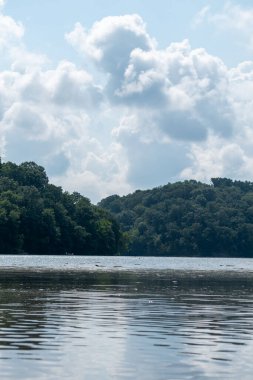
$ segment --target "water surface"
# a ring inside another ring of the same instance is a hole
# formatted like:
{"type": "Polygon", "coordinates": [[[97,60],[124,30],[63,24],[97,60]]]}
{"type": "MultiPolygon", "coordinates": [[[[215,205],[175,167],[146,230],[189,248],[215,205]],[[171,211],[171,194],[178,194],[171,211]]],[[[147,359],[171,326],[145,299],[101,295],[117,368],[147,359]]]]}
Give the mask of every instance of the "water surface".
{"type": "Polygon", "coordinates": [[[61,379],[138,379],[142,380],[193,379],[252,379],[253,367],[252,361],[253,343],[253,261],[244,259],[136,258],[84,257],[0,256],[0,371],[2,379],[61,379]]]}

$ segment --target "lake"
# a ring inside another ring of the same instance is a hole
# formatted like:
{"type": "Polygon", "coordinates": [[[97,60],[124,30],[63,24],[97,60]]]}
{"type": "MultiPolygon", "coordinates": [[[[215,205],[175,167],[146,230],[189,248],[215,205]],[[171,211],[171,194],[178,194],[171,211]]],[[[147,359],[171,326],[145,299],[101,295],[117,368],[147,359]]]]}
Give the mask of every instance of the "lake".
{"type": "Polygon", "coordinates": [[[201,379],[253,379],[253,260],[246,259],[122,257],[26,256],[0,256],[0,371],[2,379],[32,380],[37,379],[114,380],[129,379],[136,380],[201,379]]]}

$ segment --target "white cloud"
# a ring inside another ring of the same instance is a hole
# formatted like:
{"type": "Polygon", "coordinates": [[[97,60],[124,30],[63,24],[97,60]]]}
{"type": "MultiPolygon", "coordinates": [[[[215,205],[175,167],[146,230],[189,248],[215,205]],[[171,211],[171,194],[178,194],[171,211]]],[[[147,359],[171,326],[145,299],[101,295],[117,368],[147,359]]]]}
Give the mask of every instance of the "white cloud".
{"type": "Polygon", "coordinates": [[[221,28],[230,29],[235,29],[241,32],[246,32],[252,30],[253,12],[253,8],[243,8],[242,6],[228,2],[227,2],[223,10],[219,13],[214,14],[210,15],[210,21],[214,23],[221,28]]]}
{"type": "Polygon", "coordinates": [[[202,145],[193,144],[189,157],[191,160],[192,165],[182,171],[181,176],[183,178],[193,178],[204,181],[209,181],[211,177],[228,177],[234,179],[240,179],[251,178],[253,175],[252,163],[253,165],[253,156],[247,156],[243,148],[236,142],[229,142],[225,140],[221,140],[212,136],[207,142],[202,145]]]}
{"type": "Polygon", "coordinates": [[[205,6],[198,12],[193,21],[193,26],[196,27],[203,23],[208,16],[210,12],[210,5],[206,5],[208,6],[205,6]]]}
{"type": "Polygon", "coordinates": [[[111,16],[103,18],[102,20],[95,23],[89,32],[85,30],[80,23],[76,23],[74,30],[66,35],[66,40],[74,46],[78,50],[83,53],[89,54],[95,60],[105,64],[105,70],[115,70],[127,61],[132,50],[136,48],[148,49],[152,48],[154,44],[154,40],[152,40],[146,30],[146,27],[142,19],[139,15],[127,15],[123,16],[111,16]]]}
{"type": "Polygon", "coordinates": [[[107,86],[108,93],[114,94],[118,87],[126,69],[129,63],[130,54],[137,48],[147,51],[155,47],[155,42],[147,33],[145,24],[140,16],[136,15],[126,15],[124,16],[106,17],[95,23],[91,29],[87,32],[78,22],[75,26],[74,30],[65,36],[66,40],[81,53],[93,60],[97,65],[98,69],[110,74],[110,80],[107,86]]]}
{"type": "Polygon", "coordinates": [[[4,15],[0,13],[0,49],[2,49],[9,46],[9,44],[14,43],[22,38],[24,34],[24,28],[22,24],[15,21],[10,17],[4,15]]]}
{"type": "Polygon", "coordinates": [[[179,179],[179,175],[184,168],[188,166],[189,162],[190,145],[178,139],[171,138],[156,126],[162,123],[156,121],[149,112],[145,111],[145,116],[141,113],[122,118],[121,122],[119,127],[114,129],[113,133],[124,150],[128,161],[127,180],[133,188],[142,188],[153,187],[171,181],[179,179]]]}
{"type": "MultiPolygon", "coordinates": [[[[45,166],[53,182],[71,191],[77,190],[96,200],[113,193],[125,193],[136,188],[144,188],[158,185],[182,178],[195,178],[206,181],[215,176],[230,176],[234,178],[253,179],[253,152],[253,61],[247,61],[229,70],[222,60],[207,53],[206,49],[192,49],[188,41],[173,43],[165,49],[158,49],[140,16],[134,15],[105,18],[95,23],[89,31],[79,24],[65,37],[83,56],[86,68],[94,63],[93,76],[82,67],[68,61],[59,62],[54,68],[48,58],[28,50],[23,41],[24,27],[6,16],[0,15],[11,33],[3,35],[2,46],[8,58],[0,74],[0,150],[5,159],[17,161],[34,160],[45,166]]],[[[209,16],[209,9],[205,9],[199,19],[209,16]]]]}
{"type": "Polygon", "coordinates": [[[149,121],[172,138],[180,140],[204,140],[211,129],[222,135],[229,135],[233,133],[233,109],[227,93],[228,89],[228,71],[222,61],[215,57],[208,55],[204,49],[198,49],[192,50],[187,40],[180,44],[173,44],[167,49],[162,51],[154,50],[147,51],[135,50],[131,53],[129,64],[121,81],[121,87],[114,91],[114,97],[117,101],[134,108],[139,107],[149,113],[149,121]]]}
{"type": "Polygon", "coordinates": [[[211,6],[206,6],[196,15],[193,25],[197,27],[206,22],[216,27],[218,30],[231,33],[232,32],[237,35],[238,41],[240,40],[248,49],[253,50],[253,39],[252,35],[253,31],[253,8],[251,7],[246,8],[238,4],[232,3],[231,1],[227,1],[224,6],[220,11],[213,12],[211,6]]]}
{"type": "MultiPolygon", "coordinates": [[[[118,127],[114,129],[113,135],[125,149],[129,164],[127,180],[133,185],[149,186],[189,175],[196,178],[207,180],[215,174],[236,176],[236,172],[242,178],[252,176],[250,168],[251,156],[245,152],[246,147],[241,135],[246,126],[240,124],[250,117],[249,109],[242,120],[242,105],[236,100],[237,94],[235,90],[235,72],[242,71],[251,74],[251,63],[242,63],[239,68],[230,71],[219,58],[210,55],[203,49],[192,49],[187,41],[171,44],[166,50],[157,50],[154,44],[143,48],[136,44],[131,51],[127,48],[123,64],[118,72],[116,66],[111,64],[111,57],[107,54],[107,46],[117,51],[117,43],[112,46],[113,41],[118,41],[117,37],[118,29],[112,27],[113,33],[103,33],[103,22],[96,24],[96,34],[104,35],[103,44],[92,44],[93,48],[100,46],[99,54],[92,55],[95,60],[99,61],[100,67],[110,75],[108,85],[105,90],[112,104],[125,108],[125,114],[118,127]]],[[[83,49],[87,54],[87,41],[93,39],[93,30],[84,32],[86,44],[79,44],[79,52],[83,49]]],[[[210,9],[206,6],[199,15],[198,23],[210,14],[210,9]]],[[[81,40],[76,27],[76,40],[81,40]]],[[[253,84],[247,83],[247,89],[253,84]]],[[[246,85],[244,76],[243,85],[246,85]]],[[[147,40],[152,40],[149,36],[147,40]]]]}

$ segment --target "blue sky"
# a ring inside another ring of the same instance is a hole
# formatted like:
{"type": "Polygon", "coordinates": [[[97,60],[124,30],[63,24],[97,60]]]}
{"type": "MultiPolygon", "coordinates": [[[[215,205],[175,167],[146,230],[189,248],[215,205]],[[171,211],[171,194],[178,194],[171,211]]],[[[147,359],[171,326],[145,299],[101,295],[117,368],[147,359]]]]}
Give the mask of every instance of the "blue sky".
{"type": "MultiPolygon", "coordinates": [[[[95,2],[91,0],[45,0],[41,2],[29,0],[7,0],[5,8],[7,14],[22,22],[26,29],[25,40],[31,49],[48,54],[53,60],[65,59],[69,57],[73,58],[73,51],[69,49],[64,40],[64,34],[72,29],[74,24],[78,21],[88,28],[95,22],[107,16],[114,16],[137,13],[143,18],[151,35],[156,38],[160,47],[165,47],[172,42],[180,41],[186,38],[190,40],[192,47],[205,47],[212,54],[218,54],[230,67],[244,59],[250,59],[252,52],[246,51],[233,38],[229,33],[219,33],[213,27],[206,24],[200,28],[193,27],[193,23],[197,13],[206,6],[210,6],[215,13],[221,10],[226,1],[216,0],[209,1],[203,0],[194,1],[184,0],[116,0],[99,0],[95,2]]],[[[241,0],[238,4],[246,8],[252,7],[252,0],[241,0]]]]}
{"type": "Polygon", "coordinates": [[[0,65],[0,152],[4,159],[19,162],[33,160],[45,166],[51,181],[70,191],[76,190],[90,197],[94,202],[105,196],[116,193],[124,194],[139,188],[153,187],[174,181],[192,178],[207,182],[214,176],[224,176],[240,179],[253,180],[253,116],[252,112],[253,86],[253,4],[248,0],[241,1],[201,0],[197,1],[181,0],[101,0],[93,1],[71,0],[45,0],[41,2],[30,0],[0,0],[0,52],[2,59],[0,65]]]}

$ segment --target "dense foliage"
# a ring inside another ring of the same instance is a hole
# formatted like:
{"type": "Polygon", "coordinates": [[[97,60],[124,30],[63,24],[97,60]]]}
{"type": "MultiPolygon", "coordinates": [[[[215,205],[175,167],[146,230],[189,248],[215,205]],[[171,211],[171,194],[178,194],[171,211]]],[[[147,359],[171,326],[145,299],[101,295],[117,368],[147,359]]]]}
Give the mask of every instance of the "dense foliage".
{"type": "Polygon", "coordinates": [[[249,182],[235,181],[225,178],[214,178],[210,185],[191,180],[172,184],[146,191],[138,191],[127,196],[121,197],[114,195],[102,200],[99,205],[114,214],[121,227],[128,235],[129,243],[128,254],[153,255],[217,256],[244,257],[253,257],[253,183],[249,182]]]}
{"type": "Polygon", "coordinates": [[[19,165],[10,162],[4,163],[0,162],[0,253],[5,254],[15,253],[46,254],[66,254],[64,253],[107,255],[117,254],[120,248],[121,236],[118,225],[108,212],[91,204],[89,200],[78,193],[69,194],[68,192],[63,192],[61,188],[48,183],[48,179],[44,169],[33,162],[26,162],[19,165]]]}

